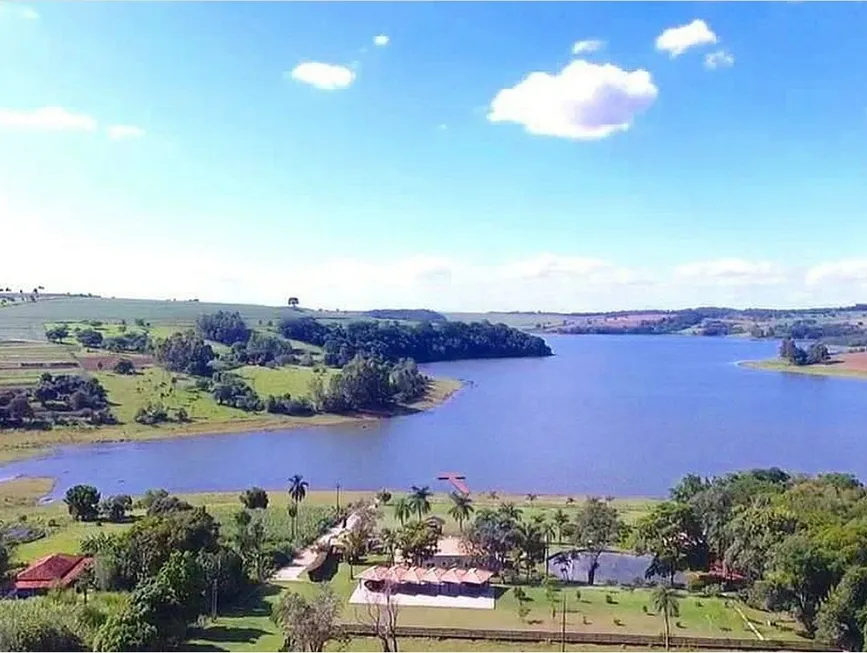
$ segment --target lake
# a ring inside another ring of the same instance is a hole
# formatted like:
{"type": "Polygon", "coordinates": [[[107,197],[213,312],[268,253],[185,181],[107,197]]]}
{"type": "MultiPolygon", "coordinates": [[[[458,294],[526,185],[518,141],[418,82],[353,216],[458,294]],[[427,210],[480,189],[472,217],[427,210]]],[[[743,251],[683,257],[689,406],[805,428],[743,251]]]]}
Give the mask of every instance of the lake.
{"type": "Polygon", "coordinates": [[[426,372],[463,379],[468,385],[444,405],[424,413],[358,426],[324,427],[61,448],[47,457],[11,463],[0,468],[0,478],[22,475],[57,477],[56,497],[76,482],[94,484],[106,495],[120,492],[135,494],[156,486],[172,491],[233,490],[255,485],[282,488],[291,474],[301,473],[314,489],[332,488],[338,483],[351,489],[406,488],[415,483],[447,491],[448,485],[435,479],[441,472],[465,473],[470,489],[544,493],[659,496],[688,471],[708,475],[757,466],[776,466],[799,472],[843,471],[867,478],[867,382],[745,369],[735,365],[740,360],[774,357],[778,343],[735,339],[667,336],[547,336],[556,355],[548,358],[451,362],[425,365],[426,372]]]}

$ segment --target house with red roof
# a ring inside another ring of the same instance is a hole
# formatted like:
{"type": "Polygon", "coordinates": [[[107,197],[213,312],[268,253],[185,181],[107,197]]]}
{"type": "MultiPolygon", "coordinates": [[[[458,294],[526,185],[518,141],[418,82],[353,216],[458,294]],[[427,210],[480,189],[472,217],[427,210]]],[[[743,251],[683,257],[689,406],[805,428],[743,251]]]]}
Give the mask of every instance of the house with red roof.
{"type": "Polygon", "coordinates": [[[64,554],[58,553],[45,556],[33,562],[24,570],[18,573],[13,585],[16,594],[21,597],[44,593],[56,588],[66,588],[72,585],[92,563],[92,558],[85,556],[64,554]]]}

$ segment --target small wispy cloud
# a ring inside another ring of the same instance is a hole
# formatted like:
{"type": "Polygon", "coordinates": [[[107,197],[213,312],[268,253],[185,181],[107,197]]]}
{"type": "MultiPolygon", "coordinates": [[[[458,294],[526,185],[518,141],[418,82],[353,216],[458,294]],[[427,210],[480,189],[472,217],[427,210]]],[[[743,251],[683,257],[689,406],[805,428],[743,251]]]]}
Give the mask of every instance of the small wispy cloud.
{"type": "Polygon", "coordinates": [[[295,67],[287,76],[296,81],[310,85],[322,90],[340,90],[349,87],[353,82],[356,76],[355,72],[346,66],[317,62],[303,62],[295,67]]]}
{"type": "Polygon", "coordinates": [[[703,45],[718,43],[718,37],[703,20],[697,19],[687,24],[666,29],[656,39],[655,46],[658,51],[668,52],[671,58],[679,56],[691,48],[703,45]]]}
{"type": "Polygon", "coordinates": [[[75,112],[62,107],[52,106],[54,107],[44,107],[32,110],[0,109],[0,127],[9,130],[55,132],[68,131],[91,132],[96,130],[98,125],[97,121],[89,115],[75,112]]]}
{"type": "Polygon", "coordinates": [[[373,37],[373,42],[375,46],[383,47],[389,44],[390,39],[387,35],[381,34],[373,37]]]}
{"type": "Polygon", "coordinates": [[[117,124],[119,125],[112,125],[107,128],[107,135],[113,140],[127,140],[138,139],[144,137],[146,133],[141,127],[130,125],[117,124]]]}
{"type": "Polygon", "coordinates": [[[730,67],[734,65],[735,59],[731,53],[725,50],[719,50],[714,52],[706,54],[704,60],[704,67],[711,70],[721,68],[730,67]]]}
{"type": "Polygon", "coordinates": [[[594,39],[590,39],[588,40],[582,40],[578,41],[573,45],[572,52],[574,54],[592,53],[598,51],[604,47],[605,41],[594,39]]]}

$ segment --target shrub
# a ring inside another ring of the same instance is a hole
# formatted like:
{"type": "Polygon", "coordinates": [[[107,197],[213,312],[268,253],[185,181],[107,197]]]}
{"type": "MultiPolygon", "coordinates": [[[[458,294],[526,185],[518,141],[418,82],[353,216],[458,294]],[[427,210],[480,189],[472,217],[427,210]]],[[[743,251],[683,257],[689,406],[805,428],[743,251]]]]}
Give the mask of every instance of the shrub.
{"type": "Polygon", "coordinates": [[[606,593],[605,596],[605,603],[608,604],[615,604],[616,602],[612,596],[611,594],[606,593]]]}
{"type": "Polygon", "coordinates": [[[123,375],[127,375],[135,373],[135,367],[132,361],[128,359],[120,359],[114,366],[114,371],[119,374],[123,375]]]}

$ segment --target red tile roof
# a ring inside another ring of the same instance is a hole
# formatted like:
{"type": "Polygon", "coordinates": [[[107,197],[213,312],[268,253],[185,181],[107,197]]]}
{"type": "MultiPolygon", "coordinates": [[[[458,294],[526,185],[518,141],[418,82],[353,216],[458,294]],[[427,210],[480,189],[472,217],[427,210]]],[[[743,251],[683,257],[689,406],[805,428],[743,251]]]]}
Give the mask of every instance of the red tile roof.
{"type": "Polygon", "coordinates": [[[490,571],[473,568],[469,569],[453,568],[448,569],[436,568],[426,568],[398,565],[389,567],[383,566],[376,566],[366,569],[359,575],[359,579],[370,581],[386,581],[401,584],[399,583],[457,584],[467,584],[480,585],[488,582],[494,574],[490,571]]]}
{"type": "Polygon", "coordinates": [[[90,564],[92,559],[86,556],[62,554],[50,554],[33,562],[29,567],[16,575],[15,588],[19,590],[48,589],[59,587],[67,587],[75,581],[90,564]]]}

